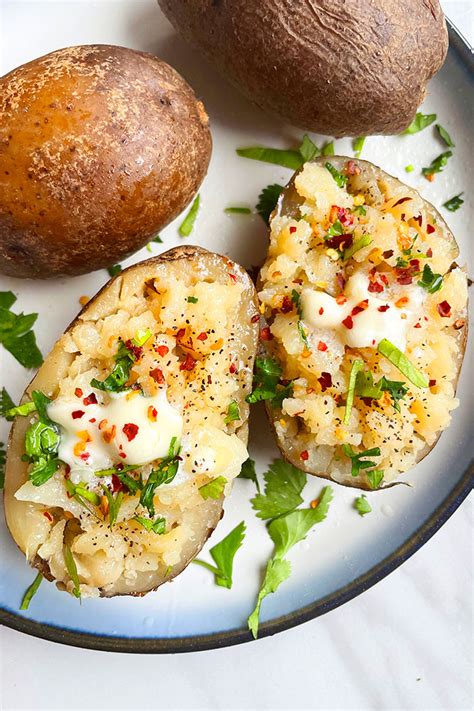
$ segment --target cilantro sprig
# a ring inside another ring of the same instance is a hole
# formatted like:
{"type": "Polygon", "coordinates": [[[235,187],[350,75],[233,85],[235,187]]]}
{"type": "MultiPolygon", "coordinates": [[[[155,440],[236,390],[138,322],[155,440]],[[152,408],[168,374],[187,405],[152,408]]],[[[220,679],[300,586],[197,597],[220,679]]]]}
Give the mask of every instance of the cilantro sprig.
{"type": "Polygon", "coordinates": [[[339,188],[344,188],[348,181],[348,177],[339,172],[330,162],[326,162],[325,165],[326,168],[330,173],[339,188]]]}
{"type": "Polygon", "coordinates": [[[0,292],[0,344],[22,365],[26,368],[37,368],[43,363],[43,357],[36,343],[36,338],[32,328],[38,317],[38,313],[26,314],[16,314],[11,311],[11,307],[17,300],[16,296],[10,291],[0,292]]]}
{"type": "MultiPolygon", "coordinates": [[[[115,392],[119,392],[124,389],[130,376],[130,370],[136,359],[133,349],[129,348],[121,339],[119,339],[117,352],[115,356],[115,366],[109,375],[102,381],[95,378],[91,379],[91,386],[104,391],[115,392]]],[[[138,334],[131,340],[132,346],[139,348],[145,344],[151,336],[151,331],[148,330],[138,334]]]]}
{"type": "Polygon", "coordinates": [[[28,476],[34,486],[40,486],[50,479],[62,463],[57,456],[60,440],[59,426],[51,420],[47,413],[47,406],[52,400],[40,391],[33,391],[32,395],[33,403],[38,414],[38,420],[31,424],[25,434],[25,452],[31,465],[28,476]]]}
{"type": "Polygon", "coordinates": [[[177,473],[179,465],[179,456],[180,446],[176,437],[172,437],[169,447],[168,455],[160,460],[157,468],[152,470],[141,492],[140,499],[140,504],[147,509],[151,517],[155,516],[154,501],[154,496],[156,488],[162,485],[171,483],[175,477],[177,473]]]}
{"type": "Polygon", "coordinates": [[[166,519],[163,517],[158,517],[154,520],[142,516],[136,515],[133,519],[149,532],[153,532],[157,535],[163,535],[166,531],[166,519]]]}
{"type": "Polygon", "coordinates": [[[278,199],[284,188],[284,186],[277,184],[271,184],[264,188],[259,195],[258,202],[255,209],[267,225],[269,224],[271,214],[277,205],[278,199]]]}
{"type": "Polygon", "coordinates": [[[247,396],[246,401],[251,404],[261,401],[270,401],[277,406],[281,405],[283,399],[291,396],[292,388],[292,382],[284,386],[280,384],[281,375],[283,371],[280,365],[274,358],[268,357],[263,358],[257,357],[256,361],[254,377],[254,388],[251,394],[247,396]]]}
{"type": "Polygon", "coordinates": [[[373,375],[370,370],[364,371],[357,373],[356,386],[356,394],[362,398],[368,398],[378,400],[382,397],[383,392],[388,392],[391,396],[394,409],[400,412],[400,407],[399,402],[408,393],[408,388],[404,382],[400,381],[394,381],[382,376],[377,383],[374,382],[373,375]]]}
{"type": "Polygon", "coordinates": [[[281,166],[295,171],[302,167],[305,162],[310,161],[320,155],[329,156],[334,154],[334,142],[330,141],[320,148],[315,144],[309,136],[305,134],[298,149],[278,149],[259,145],[236,149],[236,153],[241,157],[281,166]]]}
{"type": "Polygon", "coordinates": [[[373,510],[365,495],[362,495],[354,500],[354,507],[358,512],[361,517],[365,516],[373,510]]]}
{"type": "Polygon", "coordinates": [[[381,457],[381,450],[377,447],[365,450],[361,452],[354,452],[352,448],[347,444],[343,444],[342,447],[344,454],[351,459],[351,475],[355,477],[360,475],[362,471],[371,468],[376,467],[376,462],[365,458],[373,456],[376,457],[381,457]]]}
{"type": "Polygon", "coordinates": [[[193,562],[207,569],[213,573],[215,577],[215,583],[220,586],[228,589],[232,589],[233,579],[233,565],[235,556],[237,552],[242,545],[245,537],[246,526],[243,520],[223,539],[217,544],[211,548],[209,552],[214,561],[215,566],[200,559],[195,559],[193,562]]]}
{"type": "Polygon", "coordinates": [[[198,488],[199,493],[204,500],[210,499],[217,500],[223,495],[224,490],[227,483],[227,479],[222,476],[218,476],[200,487],[198,488]]]}
{"type": "Polygon", "coordinates": [[[275,460],[268,470],[264,475],[265,486],[264,493],[258,493],[251,501],[252,506],[257,513],[257,517],[266,520],[285,514],[293,510],[303,502],[301,494],[306,482],[306,474],[292,465],[282,460],[275,460]]]}
{"type": "Polygon", "coordinates": [[[257,475],[255,465],[255,461],[249,457],[242,465],[238,478],[247,479],[253,481],[256,487],[258,493],[260,493],[260,486],[257,475]]]}
{"type": "Polygon", "coordinates": [[[431,294],[441,289],[443,284],[443,276],[440,274],[435,274],[432,270],[428,264],[425,264],[423,270],[421,278],[417,283],[429,293],[431,294]]]}

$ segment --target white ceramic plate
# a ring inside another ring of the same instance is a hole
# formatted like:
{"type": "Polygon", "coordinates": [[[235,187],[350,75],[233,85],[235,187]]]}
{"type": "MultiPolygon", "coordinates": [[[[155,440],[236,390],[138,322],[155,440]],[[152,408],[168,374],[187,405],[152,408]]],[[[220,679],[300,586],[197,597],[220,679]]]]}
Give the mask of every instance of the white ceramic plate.
{"type": "MultiPolygon", "coordinates": [[[[185,76],[204,101],[211,118],[214,147],[209,173],[201,189],[201,208],[191,241],[231,257],[247,267],[261,263],[266,250],[266,230],[260,216],[225,215],[224,207],[237,204],[253,207],[262,188],[272,182],[286,183],[291,173],[285,169],[238,158],[235,148],[260,143],[283,148],[299,144],[301,131],[270,118],[245,100],[179,39],[152,0],[71,0],[67,2],[4,2],[2,72],[62,46],[93,43],[113,43],[153,52],[172,64],[185,76]]],[[[191,651],[250,640],[245,621],[254,604],[263,567],[272,547],[262,522],[255,517],[249,501],[254,492],[251,482],[238,480],[226,505],[226,514],[210,544],[220,540],[243,518],[248,526],[247,538],[236,558],[233,590],[215,587],[210,573],[192,564],[176,581],[143,598],[121,598],[84,601],[83,605],[44,582],[26,613],[19,613],[20,598],[34,576],[11,539],[2,520],[0,531],[0,621],[22,631],[65,643],[117,651],[191,651]]],[[[329,518],[289,553],[294,573],[263,605],[260,636],[273,633],[330,610],[378,581],[419,548],[458,506],[471,487],[468,469],[473,435],[468,403],[472,372],[466,359],[459,386],[461,405],[435,450],[405,478],[414,486],[367,494],[374,512],[362,519],[352,507],[355,492],[336,485],[329,518]]],[[[468,260],[474,215],[470,183],[472,172],[472,57],[457,35],[451,31],[451,47],[446,65],[430,85],[423,112],[436,112],[457,145],[445,171],[429,184],[418,171],[444,149],[431,128],[411,137],[377,137],[367,139],[362,155],[414,187],[436,206],[463,190],[465,203],[454,215],[443,211],[461,247],[461,264],[468,260]],[[409,176],[403,169],[409,162],[417,168],[409,176]]],[[[109,279],[105,270],[79,277],[42,282],[1,278],[1,289],[17,293],[19,310],[40,313],[35,330],[44,355],[78,311],[80,295],[92,295],[109,279]]],[[[252,413],[250,451],[261,473],[277,454],[262,408],[256,407],[252,413]]],[[[31,376],[8,353],[0,350],[0,387],[5,384],[15,400],[20,397],[31,376]]],[[[163,231],[164,249],[183,243],[177,233],[178,220],[163,231]]],[[[310,477],[304,493],[308,502],[320,491],[323,481],[310,477]]],[[[349,138],[336,142],[336,153],[353,155],[349,138]]],[[[151,256],[143,249],[123,264],[131,264],[151,256]]],[[[6,441],[7,426],[1,422],[0,439],[6,441]]],[[[161,245],[152,246],[156,255],[161,245]]]]}

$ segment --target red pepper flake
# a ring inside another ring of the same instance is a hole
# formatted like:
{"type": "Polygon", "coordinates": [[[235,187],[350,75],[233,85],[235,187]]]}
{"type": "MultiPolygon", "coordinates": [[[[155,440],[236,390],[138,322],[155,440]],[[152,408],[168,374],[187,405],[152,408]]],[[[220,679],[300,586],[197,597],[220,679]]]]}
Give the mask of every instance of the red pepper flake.
{"type": "Polygon", "coordinates": [[[427,224],[426,229],[427,234],[431,234],[435,232],[435,227],[433,225],[429,224],[427,224]]]}
{"type": "Polygon", "coordinates": [[[433,256],[433,252],[431,247],[429,248],[428,248],[426,252],[426,256],[430,258],[433,256]]]}
{"type": "Polygon", "coordinates": [[[341,294],[339,294],[335,299],[335,300],[338,305],[342,305],[346,303],[347,302],[347,298],[345,295],[341,294]]]}
{"type": "Polygon", "coordinates": [[[351,312],[351,316],[355,316],[368,308],[368,299],[365,299],[357,304],[352,310],[351,312]]]}
{"type": "Polygon", "coordinates": [[[273,339],[273,335],[271,334],[270,329],[268,326],[266,326],[260,330],[260,340],[265,341],[269,341],[273,339]]]}
{"type": "Polygon", "coordinates": [[[358,175],[362,172],[361,171],[360,167],[356,164],[354,160],[350,160],[346,163],[345,170],[346,174],[351,175],[358,175]]]}
{"type": "Polygon", "coordinates": [[[370,281],[368,287],[368,291],[371,293],[380,293],[384,290],[384,286],[378,282],[376,281],[370,281]]]}
{"type": "Polygon", "coordinates": [[[44,511],[43,514],[50,522],[53,522],[53,517],[50,513],[49,511],[44,511]]]}
{"type": "Polygon", "coordinates": [[[325,244],[331,248],[336,249],[342,251],[346,249],[352,245],[353,239],[353,234],[343,234],[334,236],[327,240],[325,240],[325,244]]]}
{"type": "Polygon", "coordinates": [[[299,285],[303,284],[303,280],[298,278],[293,280],[292,279],[292,283],[298,284],[299,285]]]}
{"type": "Polygon", "coordinates": [[[147,413],[148,419],[151,421],[156,421],[157,419],[158,412],[156,408],[154,406],[150,405],[148,408],[147,413]]]}
{"type": "Polygon", "coordinates": [[[162,357],[163,357],[168,354],[169,350],[169,347],[165,345],[160,345],[155,348],[155,351],[162,357]]]}
{"type": "Polygon", "coordinates": [[[229,277],[232,282],[235,283],[237,282],[237,278],[236,275],[230,272],[229,273],[229,277]]]}
{"type": "Polygon", "coordinates": [[[180,339],[185,335],[186,331],[186,329],[185,328],[181,328],[177,331],[176,336],[177,337],[175,338],[180,339]]]}
{"type": "Polygon", "coordinates": [[[79,457],[81,460],[86,461],[90,458],[90,453],[88,452],[84,452],[80,454],[79,457]]]}
{"type": "Polygon", "coordinates": [[[295,233],[297,229],[296,226],[290,226],[289,229],[290,234],[291,234],[295,233]]]}
{"type": "Polygon", "coordinates": [[[197,336],[197,340],[202,341],[202,342],[206,340],[207,340],[208,336],[206,332],[202,332],[197,336]]]}
{"type": "Polygon", "coordinates": [[[324,311],[324,308],[322,307],[320,307],[318,313],[320,314],[318,315],[323,315],[324,311]]]}
{"type": "Polygon", "coordinates": [[[413,218],[414,221],[418,223],[421,228],[422,224],[422,216],[420,213],[418,216],[414,217],[413,218]]]}
{"type": "Polygon", "coordinates": [[[81,388],[77,387],[74,392],[76,397],[81,398],[83,395],[83,390],[81,388]]]}
{"type": "Polygon", "coordinates": [[[191,371],[195,368],[196,360],[188,353],[185,360],[181,363],[180,368],[181,371],[191,371]]]}
{"type": "Polygon", "coordinates": [[[280,309],[282,313],[288,313],[292,311],[294,306],[293,303],[288,295],[284,295],[282,303],[280,309]]]}
{"type": "Polygon", "coordinates": [[[388,259],[392,257],[394,253],[394,250],[387,250],[383,252],[382,255],[384,259],[388,259]]]}
{"type": "Polygon", "coordinates": [[[387,287],[389,283],[388,278],[385,274],[381,273],[380,276],[381,281],[382,281],[387,287]]]}
{"type": "Polygon", "coordinates": [[[354,221],[354,216],[345,208],[341,207],[337,207],[338,218],[342,225],[345,227],[352,225],[354,221]]]}
{"type": "Polygon", "coordinates": [[[143,351],[143,349],[141,346],[137,346],[133,343],[131,339],[129,339],[125,342],[125,346],[127,349],[133,356],[136,361],[140,359],[142,355],[143,351]]]}
{"type": "Polygon", "coordinates": [[[387,311],[390,307],[387,303],[386,305],[379,306],[377,310],[382,313],[387,311]]]}
{"type": "Polygon", "coordinates": [[[309,454],[307,450],[305,450],[300,453],[300,459],[303,461],[307,461],[309,458],[309,454]]]}
{"type": "Polygon", "coordinates": [[[420,271],[420,263],[418,259],[412,259],[408,267],[403,268],[399,267],[395,268],[395,272],[397,276],[397,282],[402,285],[407,285],[411,284],[416,273],[420,271]]]}
{"type": "Polygon", "coordinates": [[[421,328],[421,323],[417,322],[418,323],[414,324],[414,328],[421,328]]]}
{"type": "Polygon", "coordinates": [[[437,379],[430,379],[429,382],[429,386],[430,388],[435,386],[437,381],[435,380],[437,379]]]}
{"type": "Polygon", "coordinates": [[[451,307],[449,303],[445,300],[444,300],[437,305],[437,310],[440,316],[443,317],[450,317],[451,315],[451,307]]]}
{"type": "Polygon", "coordinates": [[[321,341],[319,341],[317,347],[318,351],[324,352],[327,351],[328,347],[327,344],[321,341]]]}
{"type": "Polygon", "coordinates": [[[260,317],[260,315],[259,314],[255,314],[251,319],[251,323],[257,323],[259,321],[260,317]]]}
{"type": "Polygon", "coordinates": [[[320,377],[318,378],[318,382],[320,383],[322,391],[323,392],[328,388],[332,386],[332,378],[331,374],[326,372],[322,372],[320,377]]]}
{"type": "Polygon", "coordinates": [[[132,441],[137,436],[139,429],[138,425],[137,425],[133,423],[127,423],[123,426],[122,430],[126,437],[127,437],[128,441],[132,441]]]}
{"type": "Polygon", "coordinates": [[[115,493],[120,491],[124,489],[124,487],[121,481],[117,475],[116,474],[112,474],[112,492],[115,493]]]}
{"type": "Polygon", "coordinates": [[[97,398],[95,394],[96,393],[91,393],[83,399],[83,404],[86,406],[93,404],[97,404],[97,398]]]}
{"type": "Polygon", "coordinates": [[[395,207],[408,201],[412,200],[412,198],[410,197],[404,197],[402,198],[401,198],[394,203],[393,207],[395,207]]]}
{"type": "Polygon", "coordinates": [[[229,368],[229,373],[231,374],[235,374],[237,371],[237,365],[235,363],[231,363],[230,367],[229,368]]]}
{"type": "Polygon", "coordinates": [[[353,328],[353,320],[351,316],[349,314],[343,321],[342,319],[342,324],[349,330],[353,328]]]}
{"type": "Polygon", "coordinates": [[[149,372],[150,376],[153,380],[159,384],[164,384],[165,380],[162,370],[158,368],[155,368],[149,372]]]}
{"type": "Polygon", "coordinates": [[[119,452],[119,456],[123,459],[124,459],[128,456],[123,452],[119,452]]]}
{"type": "Polygon", "coordinates": [[[72,418],[75,419],[79,419],[83,417],[85,413],[83,410],[74,410],[76,411],[72,411],[72,418]]]}

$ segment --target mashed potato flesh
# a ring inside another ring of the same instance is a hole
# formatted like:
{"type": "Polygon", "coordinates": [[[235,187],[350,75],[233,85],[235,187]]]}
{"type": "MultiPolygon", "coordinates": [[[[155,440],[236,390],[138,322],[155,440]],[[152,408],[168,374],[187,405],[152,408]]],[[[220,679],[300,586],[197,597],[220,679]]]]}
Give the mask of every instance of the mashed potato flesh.
{"type": "Polygon", "coordinates": [[[353,477],[352,461],[343,445],[350,445],[354,454],[378,447],[381,455],[375,457],[377,470],[383,470],[385,483],[411,467],[450,423],[450,412],[456,407],[455,386],[462,350],[462,332],[466,315],[467,285],[465,271],[453,265],[453,244],[417,193],[394,181],[383,180],[364,182],[360,169],[344,175],[340,186],[325,166],[307,162],[293,183],[298,207],[272,218],[268,257],[262,269],[260,295],[272,337],[264,345],[283,367],[282,380],[293,382],[292,394],[272,411],[277,434],[294,461],[313,472],[323,472],[342,482],[371,484],[366,470],[353,477]],[[382,378],[403,383],[408,392],[395,404],[389,392],[364,398],[362,386],[356,388],[352,408],[346,408],[351,370],[356,359],[362,360],[365,374],[377,384],[382,378]],[[378,351],[380,340],[389,339],[425,377],[428,388],[417,388],[398,368],[378,351]],[[419,283],[426,276],[442,276],[441,288],[433,291],[419,283]]]}

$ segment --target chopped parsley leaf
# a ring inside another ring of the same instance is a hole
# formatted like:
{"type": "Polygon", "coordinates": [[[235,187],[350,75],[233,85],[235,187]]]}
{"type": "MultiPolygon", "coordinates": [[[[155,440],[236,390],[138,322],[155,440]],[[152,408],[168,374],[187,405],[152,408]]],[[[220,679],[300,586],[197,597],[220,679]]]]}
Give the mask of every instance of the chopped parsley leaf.
{"type": "Polygon", "coordinates": [[[353,140],[352,146],[355,153],[355,158],[360,158],[361,154],[366,138],[365,136],[361,136],[354,139],[353,140]]]}
{"type": "Polygon", "coordinates": [[[198,194],[194,200],[191,207],[180,226],[179,225],[178,231],[181,237],[186,237],[190,235],[193,229],[197,216],[200,204],[200,195],[198,194]]]}
{"type": "Polygon", "coordinates": [[[355,359],[352,364],[349,379],[348,390],[346,398],[345,412],[343,422],[345,425],[349,424],[353,403],[355,394],[356,382],[357,377],[358,373],[364,369],[364,362],[360,359],[355,359]]]}
{"type": "Polygon", "coordinates": [[[158,467],[150,472],[148,479],[142,490],[140,497],[140,504],[147,509],[151,517],[155,516],[154,501],[154,494],[157,487],[162,485],[171,483],[175,477],[177,473],[179,465],[179,454],[180,448],[176,436],[171,439],[167,457],[160,460],[158,467]]]}
{"type": "Polygon", "coordinates": [[[330,173],[339,188],[344,188],[348,181],[348,177],[339,172],[330,162],[326,162],[325,165],[326,168],[330,173]]]}
{"type": "Polygon", "coordinates": [[[107,270],[110,276],[113,277],[117,276],[122,270],[122,266],[120,264],[116,264],[111,266],[107,268],[107,270]]]}
{"type": "Polygon", "coordinates": [[[324,156],[330,156],[334,155],[335,151],[334,145],[334,141],[329,141],[331,142],[327,142],[322,148],[321,151],[321,155],[324,156]]]}
{"type": "MultiPolygon", "coordinates": [[[[359,238],[349,247],[344,250],[343,255],[343,259],[346,260],[352,257],[355,253],[371,244],[372,243],[372,239],[368,234],[364,234],[359,238]]],[[[364,212],[365,215],[365,209],[364,212]]]]}
{"type": "Polygon", "coordinates": [[[0,416],[4,417],[6,420],[11,421],[14,417],[13,410],[16,409],[13,401],[11,397],[4,386],[0,392],[0,416]]]}
{"type": "Polygon", "coordinates": [[[255,640],[258,634],[260,609],[263,599],[270,594],[275,593],[281,583],[285,581],[291,575],[291,566],[289,561],[285,559],[271,558],[267,564],[264,579],[258,595],[256,606],[248,619],[248,626],[255,640]]]}
{"type": "Polygon", "coordinates": [[[417,281],[418,285],[425,289],[430,294],[434,293],[442,288],[443,282],[443,277],[441,274],[437,274],[433,273],[433,272],[428,264],[425,264],[422,274],[421,280],[417,281]]]}
{"type": "Polygon", "coordinates": [[[268,357],[263,358],[257,357],[253,382],[254,388],[251,394],[246,397],[246,402],[252,404],[264,400],[269,400],[277,406],[281,404],[283,399],[291,396],[292,388],[292,382],[285,386],[280,386],[280,378],[282,374],[282,368],[274,358],[268,357]]]}
{"type": "Polygon", "coordinates": [[[382,470],[374,469],[365,473],[368,480],[370,488],[374,490],[380,486],[383,481],[384,477],[384,471],[382,470]]]}
{"type": "Polygon", "coordinates": [[[198,298],[193,296],[190,296],[186,299],[188,303],[194,303],[192,304],[198,303],[198,298]]]}
{"type": "Polygon", "coordinates": [[[443,205],[448,211],[454,212],[458,210],[465,201],[460,197],[463,195],[463,191],[457,195],[446,201],[443,205]]]}
{"type": "Polygon", "coordinates": [[[320,149],[316,145],[309,137],[307,134],[304,134],[301,145],[300,144],[299,152],[304,161],[310,161],[321,153],[320,149]]]}
{"type": "Polygon", "coordinates": [[[242,465],[238,478],[247,479],[253,481],[257,490],[260,494],[260,486],[256,472],[255,463],[254,459],[248,458],[242,465]]]}
{"type": "Polygon", "coordinates": [[[27,610],[32,599],[38,590],[43,579],[43,575],[40,573],[38,573],[33,581],[24,594],[20,607],[20,610],[27,610]]]}
{"type": "Polygon", "coordinates": [[[220,476],[213,479],[207,483],[201,486],[198,490],[201,496],[204,500],[211,499],[216,500],[220,498],[223,494],[226,483],[227,485],[227,480],[224,476],[220,476]]]}
{"type": "Polygon", "coordinates": [[[436,120],[437,116],[436,114],[425,114],[417,112],[415,118],[405,131],[403,131],[403,134],[415,134],[424,129],[430,125],[436,120]]]}
{"type": "Polygon", "coordinates": [[[273,164],[288,168],[292,170],[296,170],[300,168],[303,162],[302,156],[299,150],[293,150],[277,149],[261,146],[252,146],[254,147],[242,148],[237,149],[236,152],[239,156],[250,159],[273,164]]]}
{"type": "Polygon", "coordinates": [[[374,383],[372,371],[368,371],[361,371],[357,374],[356,385],[356,394],[363,398],[369,398],[377,400],[382,397],[383,392],[388,391],[391,397],[394,409],[400,412],[399,400],[403,399],[409,389],[404,382],[389,380],[383,375],[377,383],[374,383]]]}
{"type": "Polygon", "coordinates": [[[448,161],[448,160],[453,154],[451,150],[449,150],[434,158],[431,163],[430,166],[422,168],[422,174],[428,178],[436,173],[442,172],[448,161]]]}
{"type": "Polygon", "coordinates": [[[0,344],[22,365],[26,368],[37,368],[42,364],[43,359],[36,343],[36,339],[32,327],[36,320],[38,315],[37,313],[27,314],[15,314],[10,309],[12,305],[16,302],[16,296],[10,291],[6,292],[0,292],[0,344]]]}
{"type": "Polygon", "coordinates": [[[223,539],[209,551],[216,565],[216,567],[200,559],[195,559],[193,562],[211,571],[215,577],[215,583],[220,586],[231,589],[233,581],[232,579],[234,558],[237,551],[242,545],[245,537],[246,526],[243,520],[223,539]]]}
{"type": "MultiPolygon", "coordinates": [[[[117,352],[115,356],[115,366],[109,375],[102,381],[95,378],[91,379],[91,386],[104,391],[118,392],[124,389],[129,378],[131,368],[136,359],[134,354],[121,339],[119,339],[117,352]]],[[[148,330],[140,332],[132,339],[132,345],[138,347],[142,347],[151,336],[151,331],[148,330]]]]}
{"type": "Polygon", "coordinates": [[[351,476],[359,476],[362,470],[368,469],[376,466],[376,462],[361,458],[364,457],[380,457],[381,453],[380,448],[376,447],[360,452],[354,452],[349,444],[343,444],[342,447],[344,454],[351,459],[351,476]]]}
{"type": "Polygon", "coordinates": [[[329,237],[342,235],[344,233],[344,229],[340,221],[336,220],[329,228],[325,237],[326,240],[329,237]]]}
{"type": "Polygon", "coordinates": [[[236,401],[232,401],[228,407],[227,415],[224,420],[225,424],[229,424],[234,421],[241,420],[240,413],[238,404],[236,401]]]}
{"type": "Polygon", "coordinates": [[[415,366],[411,362],[398,348],[387,339],[382,339],[379,343],[377,347],[378,352],[385,357],[397,368],[416,386],[420,388],[428,388],[428,381],[425,375],[415,366]]]}
{"type": "Polygon", "coordinates": [[[359,206],[354,206],[351,210],[352,213],[361,215],[365,216],[367,212],[365,207],[363,206],[365,205],[357,205],[359,206]]]}
{"type": "Polygon", "coordinates": [[[264,494],[259,493],[251,500],[252,506],[257,513],[258,517],[265,520],[274,518],[293,510],[302,503],[301,493],[306,483],[307,475],[286,461],[276,459],[264,475],[265,485],[264,494]]]}
{"type": "Polygon", "coordinates": [[[363,495],[355,499],[354,503],[354,507],[362,517],[363,516],[373,511],[365,495],[363,495]]]}
{"type": "Polygon", "coordinates": [[[119,491],[115,496],[113,494],[107,486],[103,485],[103,490],[108,502],[108,506],[109,526],[111,530],[117,521],[118,514],[123,501],[123,491],[119,491]]]}
{"type": "Polygon", "coordinates": [[[251,209],[247,207],[235,206],[232,206],[225,208],[224,212],[228,214],[251,214],[251,209]]]}
{"type": "Polygon", "coordinates": [[[439,124],[436,124],[436,128],[439,135],[446,145],[451,148],[455,147],[455,145],[446,129],[439,124]]]}
{"type": "Polygon", "coordinates": [[[270,184],[261,191],[256,208],[257,212],[262,218],[266,224],[269,224],[271,214],[275,210],[279,197],[285,187],[278,184],[270,184]]]}
{"type": "Polygon", "coordinates": [[[157,243],[161,243],[163,242],[161,238],[160,234],[157,234],[156,236],[151,239],[151,242],[157,243]]]}

